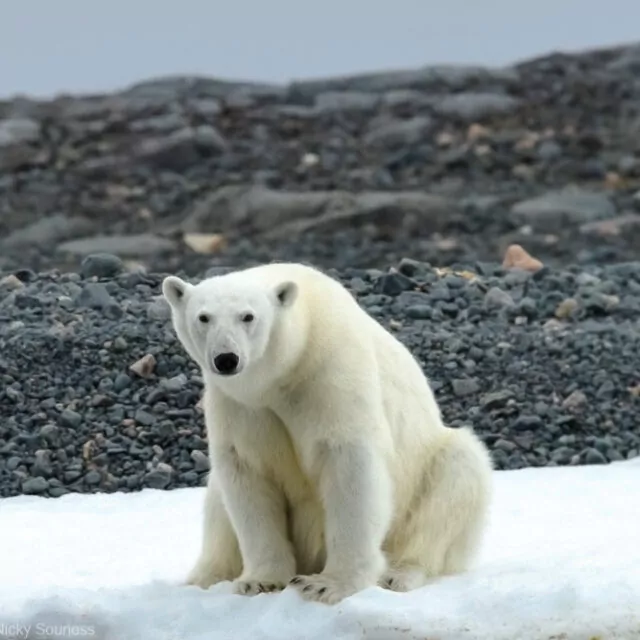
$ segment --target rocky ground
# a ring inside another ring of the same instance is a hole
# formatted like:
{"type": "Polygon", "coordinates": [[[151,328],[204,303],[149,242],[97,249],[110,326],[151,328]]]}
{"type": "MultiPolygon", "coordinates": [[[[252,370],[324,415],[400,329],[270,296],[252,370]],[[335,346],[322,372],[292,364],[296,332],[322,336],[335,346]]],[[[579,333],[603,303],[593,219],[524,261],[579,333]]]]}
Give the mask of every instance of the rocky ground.
{"type": "Polygon", "coordinates": [[[0,105],[0,496],[200,485],[208,467],[202,420],[197,407],[202,381],[173,338],[158,288],[163,273],[178,272],[197,279],[213,268],[240,266],[277,259],[308,261],[331,270],[420,357],[451,424],[471,423],[491,447],[499,469],[530,465],[603,463],[640,453],[640,429],[634,417],[640,392],[637,366],[640,304],[640,194],[640,47],[623,47],[571,55],[551,55],[503,69],[440,67],[269,86],[201,78],[170,78],[144,82],[115,95],[63,96],[44,103],[17,97],[0,105]],[[540,263],[512,249],[500,267],[508,246],[523,245],[540,263]]]}
{"type": "MultiPolygon", "coordinates": [[[[640,454],[640,430],[637,419],[640,391],[640,262],[601,268],[529,271],[477,264],[474,271],[441,269],[406,259],[389,271],[350,269],[330,272],[351,290],[365,309],[389,328],[413,351],[432,380],[449,425],[471,424],[491,448],[498,469],[546,465],[599,464],[640,454]]],[[[3,280],[0,295],[0,496],[30,493],[57,496],[69,491],[137,490],[144,487],[169,488],[202,484],[208,467],[204,425],[198,404],[202,388],[201,376],[173,335],[168,306],[160,294],[161,274],[125,271],[118,258],[102,256],[86,259],[80,274],[40,274],[24,271],[3,280]]]]}

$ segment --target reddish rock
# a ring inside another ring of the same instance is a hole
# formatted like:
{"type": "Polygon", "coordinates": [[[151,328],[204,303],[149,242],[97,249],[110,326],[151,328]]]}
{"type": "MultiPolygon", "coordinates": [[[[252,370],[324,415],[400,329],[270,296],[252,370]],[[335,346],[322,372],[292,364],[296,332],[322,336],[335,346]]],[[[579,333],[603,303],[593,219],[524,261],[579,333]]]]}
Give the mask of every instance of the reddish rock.
{"type": "Polygon", "coordinates": [[[521,246],[517,244],[512,244],[506,250],[502,265],[504,268],[511,269],[520,269],[525,271],[534,272],[538,271],[543,267],[543,263],[539,260],[533,257],[521,246]]]}

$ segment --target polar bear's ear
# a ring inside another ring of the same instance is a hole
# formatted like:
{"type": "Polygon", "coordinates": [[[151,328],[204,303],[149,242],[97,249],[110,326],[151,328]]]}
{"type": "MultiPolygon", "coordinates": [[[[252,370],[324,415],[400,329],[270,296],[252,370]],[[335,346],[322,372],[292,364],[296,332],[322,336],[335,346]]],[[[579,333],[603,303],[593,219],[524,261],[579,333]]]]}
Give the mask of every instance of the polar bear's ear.
{"type": "Polygon", "coordinates": [[[294,303],[298,293],[298,285],[294,282],[288,281],[279,284],[275,289],[276,299],[279,305],[283,307],[289,307],[294,303]]]}
{"type": "Polygon", "coordinates": [[[162,287],[162,291],[165,298],[171,306],[176,306],[181,304],[192,285],[175,276],[168,276],[163,280],[162,287]]]}

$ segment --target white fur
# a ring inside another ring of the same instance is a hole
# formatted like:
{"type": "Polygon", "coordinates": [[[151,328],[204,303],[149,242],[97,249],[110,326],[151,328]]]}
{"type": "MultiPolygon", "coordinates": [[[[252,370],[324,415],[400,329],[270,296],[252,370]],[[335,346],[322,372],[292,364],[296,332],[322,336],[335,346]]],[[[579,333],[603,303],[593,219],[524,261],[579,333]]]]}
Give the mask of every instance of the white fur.
{"type": "Polygon", "coordinates": [[[409,351],[357,304],[352,295],[335,280],[310,267],[293,264],[270,264],[207,279],[194,286],[170,275],[163,283],[163,293],[171,305],[174,327],[184,347],[201,368],[205,382],[204,406],[212,469],[207,487],[202,552],[187,581],[204,588],[223,580],[234,580],[235,591],[248,594],[278,590],[292,583],[305,598],[332,603],[375,584],[399,591],[417,588],[436,576],[464,571],[470,565],[480,542],[491,495],[492,466],[487,450],[470,430],[446,428],[426,377],[409,351]],[[239,374],[220,377],[211,367],[214,354],[232,348],[240,354],[239,374]],[[255,317],[249,325],[240,318],[249,311],[255,317]],[[204,312],[210,320],[205,326],[197,318],[204,312]]]}

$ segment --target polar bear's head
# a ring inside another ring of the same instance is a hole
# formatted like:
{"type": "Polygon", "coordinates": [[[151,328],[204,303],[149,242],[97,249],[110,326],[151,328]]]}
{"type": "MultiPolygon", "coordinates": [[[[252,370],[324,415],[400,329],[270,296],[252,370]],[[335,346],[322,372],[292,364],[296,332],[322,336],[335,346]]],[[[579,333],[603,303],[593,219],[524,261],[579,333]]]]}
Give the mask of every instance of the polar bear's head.
{"type": "Polygon", "coordinates": [[[169,276],[164,279],[162,286],[163,295],[171,306],[173,323],[177,336],[188,353],[205,372],[224,377],[237,376],[262,359],[265,354],[274,329],[283,313],[293,304],[297,296],[298,288],[295,282],[286,281],[266,287],[262,284],[229,275],[211,277],[195,285],[186,282],[176,276],[169,276]]]}

